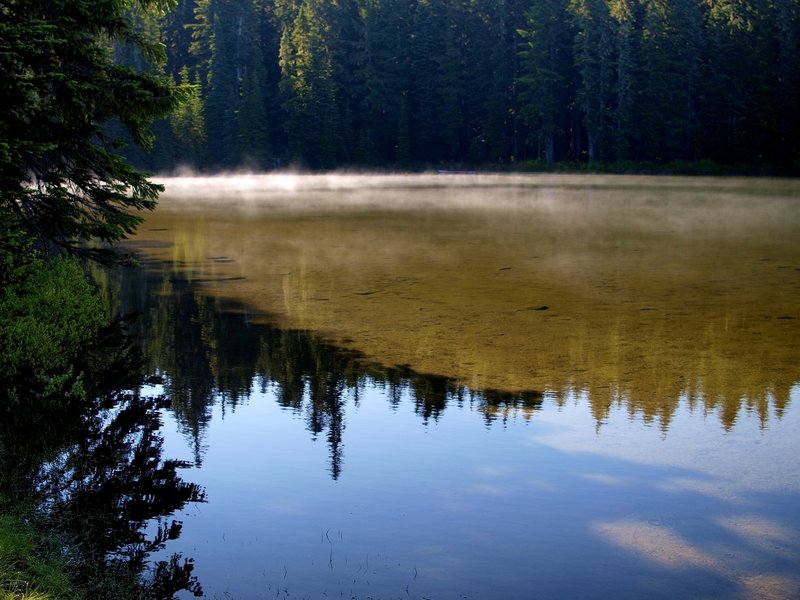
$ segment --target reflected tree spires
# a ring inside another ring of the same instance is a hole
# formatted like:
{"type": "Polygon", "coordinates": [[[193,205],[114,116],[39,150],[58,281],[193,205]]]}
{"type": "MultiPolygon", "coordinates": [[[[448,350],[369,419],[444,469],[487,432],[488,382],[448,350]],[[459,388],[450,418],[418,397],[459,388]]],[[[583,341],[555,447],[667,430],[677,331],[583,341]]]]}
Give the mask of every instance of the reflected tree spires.
{"type": "Polygon", "coordinates": [[[543,393],[536,391],[531,391],[510,393],[499,391],[489,390],[482,393],[474,394],[480,403],[479,407],[485,418],[488,427],[498,418],[505,425],[510,417],[520,413],[524,419],[530,419],[537,411],[541,409],[544,398],[543,393]]]}
{"type": "Polygon", "coordinates": [[[330,455],[330,471],[333,479],[337,480],[341,473],[343,458],[343,432],[345,427],[344,414],[344,395],[346,388],[344,380],[340,374],[332,371],[313,375],[310,384],[310,398],[308,420],[308,427],[315,439],[320,434],[327,429],[327,439],[330,455]]]}
{"type": "MultiPolygon", "coordinates": [[[[83,597],[102,598],[118,597],[168,599],[184,589],[199,596],[203,591],[193,572],[193,560],[174,553],[169,559],[152,563],[150,555],[163,550],[180,535],[182,523],[171,517],[189,502],[205,502],[205,490],[181,477],[181,470],[192,465],[164,457],[160,411],[168,405],[162,395],[145,396],[137,391],[148,379],[143,376],[142,354],[126,333],[129,320],[118,320],[100,332],[95,340],[84,349],[85,372],[93,374],[87,385],[87,401],[65,407],[59,414],[32,401],[26,405],[27,424],[34,432],[49,422],[64,435],[46,441],[33,435],[25,436],[33,448],[15,444],[12,452],[0,452],[0,469],[5,475],[2,483],[30,501],[45,524],[63,544],[83,597]],[[29,471],[19,474],[5,467],[6,461],[23,464],[29,471]]],[[[0,449],[7,450],[4,428],[0,427],[0,449]]]]}
{"type": "Polygon", "coordinates": [[[415,402],[415,412],[422,417],[426,424],[431,417],[435,422],[440,417],[447,405],[447,401],[451,394],[457,391],[457,387],[449,379],[441,377],[427,377],[417,376],[410,379],[410,384],[415,402]]]}
{"type": "Polygon", "coordinates": [[[44,469],[46,497],[53,498],[49,511],[61,529],[71,532],[71,543],[80,549],[79,570],[86,569],[88,573],[102,565],[126,580],[145,576],[148,588],[155,591],[158,598],[171,598],[180,590],[203,593],[199,583],[192,575],[193,561],[176,554],[167,561],[158,562],[152,571],[148,565],[149,555],[165,548],[167,542],[179,536],[183,523],[168,518],[189,502],[205,502],[205,493],[198,485],[183,481],[178,471],[191,465],[163,458],[163,440],[159,432],[161,425],[158,410],[164,405],[161,398],[143,397],[136,394],[122,394],[109,399],[104,407],[88,422],[86,435],[66,453],[64,462],[55,468],[49,466],[44,469]],[[154,520],[158,522],[155,532],[149,526],[154,520]]]}
{"type": "MultiPolygon", "coordinates": [[[[441,419],[448,406],[469,404],[489,425],[506,423],[513,418],[531,419],[541,407],[545,394],[559,405],[581,398],[600,429],[614,411],[620,410],[647,423],[656,423],[666,436],[676,412],[684,402],[691,409],[717,413],[725,429],[732,429],[742,409],[757,412],[765,427],[770,417],[781,417],[790,400],[791,375],[776,367],[765,373],[761,362],[746,371],[727,361],[728,349],[724,338],[704,339],[700,364],[688,365],[659,346],[650,348],[637,340],[633,346],[616,348],[617,361],[608,366],[603,349],[585,346],[564,363],[562,358],[543,354],[536,369],[547,372],[549,383],[540,391],[473,390],[455,378],[417,373],[409,367],[390,367],[369,362],[360,353],[335,347],[310,331],[281,329],[253,323],[244,307],[201,292],[174,264],[151,264],[151,271],[128,272],[105,278],[107,286],[119,286],[105,294],[117,306],[144,315],[135,327],[142,340],[150,370],[163,377],[166,401],[191,441],[196,464],[202,463],[204,432],[217,402],[222,413],[234,409],[256,389],[273,389],[275,402],[303,418],[314,440],[324,434],[329,450],[329,471],[335,480],[343,475],[346,402],[367,384],[383,388],[392,407],[398,411],[406,397],[424,424],[441,419]]],[[[628,339],[624,318],[619,320],[615,339],[628,339]]]]}

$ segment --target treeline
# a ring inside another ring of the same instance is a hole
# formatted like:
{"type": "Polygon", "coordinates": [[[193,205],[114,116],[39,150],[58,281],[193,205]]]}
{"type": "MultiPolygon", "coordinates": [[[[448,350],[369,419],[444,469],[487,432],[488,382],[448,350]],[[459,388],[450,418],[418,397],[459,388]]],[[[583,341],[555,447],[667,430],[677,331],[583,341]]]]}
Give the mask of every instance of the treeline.
{"type": "MultiPolygon", "coordinates": [[[[351,166],[403,168],[440,165],[511,164],[534,160],[549,163],[712,161],[718,164],[796,170],[800,164],[800,0],[180,0],[175,10],[157,19],[140,17],[142,29],[162,39],[168,51],[167,75],[189,87],[189,99],[169,120],[156,124],[158,142],[152,154],[133,157],[136,164],[152,170],[167,170],[183,165],[209,169],[303,166],[318,169],[351,166]]],[[[132,53],[118,48],[119,60],[136,61],[132,53]]]]}

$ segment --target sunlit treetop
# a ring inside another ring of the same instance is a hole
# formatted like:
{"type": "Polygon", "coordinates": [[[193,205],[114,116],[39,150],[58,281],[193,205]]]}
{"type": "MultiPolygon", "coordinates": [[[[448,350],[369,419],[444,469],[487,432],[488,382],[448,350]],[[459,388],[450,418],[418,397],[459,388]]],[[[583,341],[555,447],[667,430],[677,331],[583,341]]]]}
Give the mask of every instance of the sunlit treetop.
{"type": "Polygon", "coordinates": [[[112,43],[131,45],[140,53],[146,64],[154,65],[165,59],[163,46],[140,35],[133,24],[133,11],[164,11],[175,2],[169,0],[0,0],[0,137],[0,212],[5,216],[0,222],[27,229],[38,239],[70,251],[87,253],[99,258],[111,258],[109,250],[86,250],[83,243],[93,239],[113,243],[132,233],[141,220],[135,211],[154,207],[160,189],[116,154],[125,143],[106,134],[109,122],[120,122],[134,143],[148,149],[154,143],[150,128],[154,119],[167,115],[180,101],[181,91],[164,78],[113,63],[112,43]]]}

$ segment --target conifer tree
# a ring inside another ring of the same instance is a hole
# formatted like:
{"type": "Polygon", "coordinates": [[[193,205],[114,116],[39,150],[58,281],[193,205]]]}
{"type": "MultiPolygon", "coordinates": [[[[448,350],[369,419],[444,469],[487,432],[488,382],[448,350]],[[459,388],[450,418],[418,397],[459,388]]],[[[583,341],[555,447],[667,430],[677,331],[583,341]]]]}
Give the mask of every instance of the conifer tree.
{"type": "Polygon", "coordinates": [[[374,146],[374,153],[385,165],[399,162],[404,165],[411,164],[411,137],[408,106],[411,83],[412,50],[410,41],[414,31],[414,17],[417,0],[366,0],[363,9],[363,26],[364,46],[362,79],[364,88],[357,109],[360,126],[364,133],[361,139],[367,144],[374,146]]]}
{"type": "MultiPolygon", "coordinates": [[[[89,253],[99,257],[111,257],[107,250],[85,250],[82,242],[95,238],[110,243],[129,235],[142,220],[137,211],[154,207],[160,188],[116,154],[122,142],[109,135],[106,124],[116,119],[128,132],[133,143],[149,148],[154,140],[150,128],[154,118],[166,116],[180,102],[181,92],[166,78],[115,63],[108,40],[135,47],[142,59],[148,63],[164,59],[163,47],[136,27],[128,10],[130,3],[111,0],[6,0],[0,7],[0,138],[0,212],[5,215],[0,222],[26,228],[36,236],[71,251],[89,253]]],[[[133,5],[140,11],[167,9],[168,0],[140,0],[133,5]]]]}
{"type": "Polygon", "coordinates": [[[563,137],[569,127],[568,110],[571,103],[571,88],[574,82],[573,33],[568,16],[566,0],[534,0],[527,14],[527,26],[519,32],[525,42],[521,50],[522,72],[518,80],[521,87],[522,114],[532,130],[533,140],[538,146],[537,156],[543,156],[547,164],[553,163],[556,158],[556,138],[563,142],[563,137]]]}
{"type": "Polygon", "coordinates": [[[641,6],[638,0],[612,0],[610,7],[612,16],[615,21],[615,39],[616,71],[614,83],[614,106],[612,119],[614,132],[614,147],[613,158],[617,160],[630,160],[635,158],[634,149],[638,143],[639,135],[635,123],[639,94],[639,54],[641,22],[641,6]]]}
{"type": "Polygon", "coordinates": [[[775,112],[775,124],[778,142],[776,146],[775,163],[785,167],[800,167],[800,93],[800,3],[796,0],[775,0],[775,10],[773,14],[773,27],[777,58],[775,62],[777,82],[774,93],[776,99],[775,112]]]}
{"type": "Polygon", "coordinates": [[[577,25],[575,52],[575,61],[580,74],[580,85],[577,92],[577,97],[588,136],[588,161],[592,164],[596,160],[608,160],[611,143],[615,59],[613,41],[616,33],[607,3],[603,0],[575,0],[572,5],[577,25]]]}
{"type": "Polygon", "coordinates": [[[323,18],[321,3],[317,0],[302,0],[291,23],[285,25],[281,38],[281,66],[283,75],[281,86],[287,118],[286,127],[294,160],[307,161],[310,166],[317,168],[332,168],[336,161],[336,150],[337,102],[333,77],[333,68],[330,49],[326,37],[326,23],[323,18]]]}
{"type": "Polygon", "coordinates": [[[264,103],[265,94],[260,72],[263,71],[253,66],[252,70],[246,74],[242,92],[242,102],[237,112],[239,133],[238,134],[238,157],[242,164],[250,168],[261,169],[271,166],[272,160],[272,151],[269,139],[269,124],[264,103]]]}
{"type": "Polygon", "coordinates": [[[249,0],[209,0],[210,40],[211,51],[205,104],[206,128],[209,144],[209,158],[213,167],[237,167],[239,128],[237,114],[240,105],[247,43],[247,24],[251,14],[249,0]]]}
{"type": "Polygon", "coordinates": [[[431,0],[427,2],[418,2],[414,16],[413,36],[409,40],[411,51],[411,75],[412,79],[409,96],[410,104],[411,144],[414,160],[421,162],[434,162],[445,153],[441,118],[444,101],[442,94],[444,90],[440,80],[439,62],[446,54],[445,35],[447,29],[445,0],[431,0]]]}
{"type": "Polygon", "coordinates": [[[646,151],[644,158],[661,162],[676,159],[686,160],[694,157],[692,138],[695,120],[695,97],[699,73],[701,17],[697,3],[693,0],[652,0],[645,5],[642,49],[643,67],[646,74],[641,101],[640,126],[643,131],[646,151]]]}
{"type": "MultiPolygon", "coordinates": [[[[550,162],[561,160],[664,162],[705,158],[731,164],[797,166],[800,155],[800,4],[795,0],[338,0],[175,0],[176,11],[161,18],[161,34],[170,53],[167,73],[177,81],[185,68],[196,87],[190,106],[202,106],[206,139],[204,151],[190,150],[164,121],[155,126],[165,130],[152,155],[129,153],[139,164],[162,168],[184,160],[198,161],[197,167],[264,167],[294,161],[316,169],[350,164],[405,167],[466,162],[503,162],[534,157],[550,162]]],[[[136,25],[151,44],[159,36],[156,19],[133,11],[136,25]]],[[[131,65],[143,66],[141,52],[117,46],[118,56],[131,65]]],[[[179,119],[185,126],[188,106],[179,119]]]]}
{"type": "Polygon", "coordinates": [[[187,96],[184,102],[176,109],[171,117],[172,137],[174,141],[174,158],[175,166],[195,166],[204,164],[206,160],[205,154],[207,145],[200,85],[190,79],[188,67],[184,66],[180,74],[180,82],[187,91],[187,96]]]}

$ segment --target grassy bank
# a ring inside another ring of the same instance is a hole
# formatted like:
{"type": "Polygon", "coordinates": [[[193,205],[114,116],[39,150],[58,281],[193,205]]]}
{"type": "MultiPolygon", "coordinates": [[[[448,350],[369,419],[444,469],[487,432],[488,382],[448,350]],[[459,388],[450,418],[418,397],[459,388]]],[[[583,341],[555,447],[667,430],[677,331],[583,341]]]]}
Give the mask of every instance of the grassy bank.
{"type": "Polygon", "coordinates": [[[63,549],[56,538],[43,531],[39,531],[23,518],[13,514],[0,515],[0,600],[54,600],[75,598],[75,592],[67,572],[63,549]]]}

